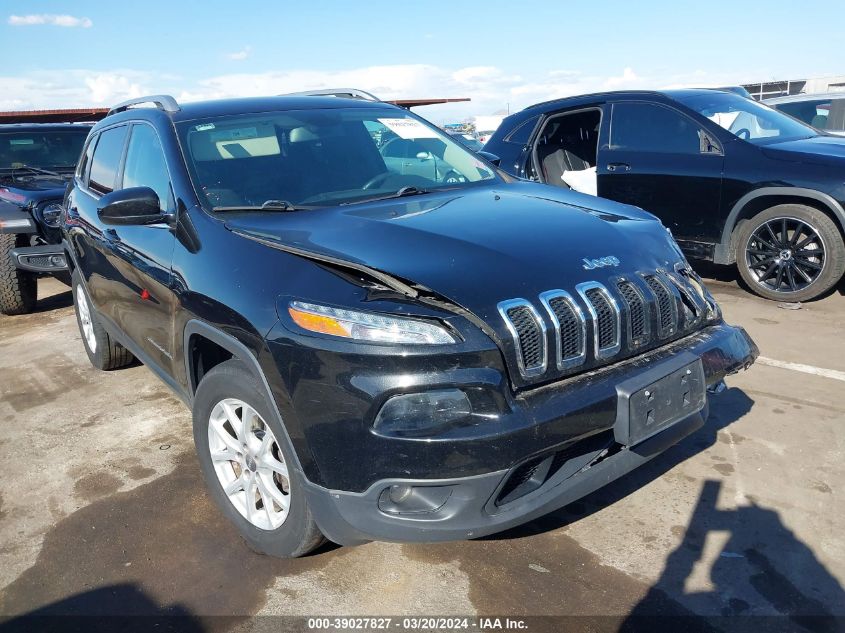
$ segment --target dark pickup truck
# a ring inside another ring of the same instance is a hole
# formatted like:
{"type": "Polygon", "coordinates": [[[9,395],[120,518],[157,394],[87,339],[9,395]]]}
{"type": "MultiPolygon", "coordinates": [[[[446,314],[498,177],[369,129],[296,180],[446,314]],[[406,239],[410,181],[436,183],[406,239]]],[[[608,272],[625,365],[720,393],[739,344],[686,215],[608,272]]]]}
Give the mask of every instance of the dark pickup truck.
{"type": "Polygon", "coordinates": [[[60,216],[67,184],[75,168],[83,145],[90,129],[90,125],[68,124],[13,124],[0,126],[0,312],[10,315],[29,313],[34,308],[37,297],[37,277],[46,274],[66,274],[67,268],[63,249],[61,245],[60,216]]]}
{"type": "Polygon", "coordinates": [[[326,538],[345,545],[371,540],[422,541],[474,538],[516,526],[571,502],[635,468],[705,424],[710,392],[722,389],[724,377],[754,363],[758,350],[742,328],[726,325],[714,300],[659,220],[638,208],[513,179],[424,120],[382,102],[318,96],[260,98],[179,105],[171,96],[152,96],[118,105],[92,130],[66,201],[63,231],[82,343],[94,367],[113,370],[139,358],[193,410],[194,440],[210,495],[253,548],[277,556],[302,556],[326,538]],[[376,143],[405,138],[425,148],[423,159],[439,163],[424,176],[384,160],[376,143]]]}

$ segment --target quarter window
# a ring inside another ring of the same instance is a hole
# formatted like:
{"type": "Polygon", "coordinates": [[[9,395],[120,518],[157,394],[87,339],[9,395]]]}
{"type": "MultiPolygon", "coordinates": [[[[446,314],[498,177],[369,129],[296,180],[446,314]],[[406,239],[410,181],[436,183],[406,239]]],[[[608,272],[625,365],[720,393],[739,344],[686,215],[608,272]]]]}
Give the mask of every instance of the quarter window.
{"type": "Polygon", "coordinates": [[[89,185],[92,190],[100,194],[107,194],[114,190],[118,170],[124,147],[127,131],[126,125],[109,129],[101,133],[92,158],[89,185]]]}
{"type": "Polygon", "coordinates": [[[702,152],[700,129],[692,120],[669,108],[649,103],[615,103],[613,107],[611,133],[611,149],[644,152],[698,154],[702,152]]]}
{"type": "Polygon", "coordinates": [[[125,164],[123,176],[123,188],[140,187],[148,187],[154,190],[158,196],[163,210],[168,211],[171,195],[170,180],[164,156],[158,136],[153,128],[145,124],[136,124],[132,128],[125,164]]]}

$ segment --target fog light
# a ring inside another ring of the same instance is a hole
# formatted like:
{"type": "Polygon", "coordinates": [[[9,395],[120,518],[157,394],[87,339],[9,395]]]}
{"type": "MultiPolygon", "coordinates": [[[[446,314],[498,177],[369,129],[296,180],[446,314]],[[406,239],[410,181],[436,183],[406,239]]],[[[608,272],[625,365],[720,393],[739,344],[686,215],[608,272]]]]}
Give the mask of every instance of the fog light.
{"type": "Polygon", "coordinates": [[[405,484],[395,484],[379,493],[378,506],[381,511],[388,514],[409,514],[422,515],[434,513],[445,505],[452,493],[453,486],[413,486],[405,484]]]}
{"type": "Polygon", "coordinates": [[[443,427],[455,424],[471,416],[472,410],[467,394],[458,389],[446,389],[394,396],[386,402],[379,412],[374,423],[374,431],[382,435],[399,436],[416,436],[428,434],[443,427]]]}
{"type": "Polygon", "coordinates": [[[52,255],[49,259],[51,266],[58,268],[65,268],[66,264],[64,256],[60,255],[52,255]]]}

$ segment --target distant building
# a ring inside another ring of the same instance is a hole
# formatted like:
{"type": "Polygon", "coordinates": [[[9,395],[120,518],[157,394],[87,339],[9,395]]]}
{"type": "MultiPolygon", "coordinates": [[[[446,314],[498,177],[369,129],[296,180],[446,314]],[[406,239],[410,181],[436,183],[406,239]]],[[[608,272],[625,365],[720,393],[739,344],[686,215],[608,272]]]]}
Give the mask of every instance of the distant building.
{"type": "Polygon", "coordinates": [[[838,76],[806,79],[797,79],[781,80],[744,84],[743,87],[757,100],[789,95],[827,93],[845,91],[845,75],[838,76]]]}

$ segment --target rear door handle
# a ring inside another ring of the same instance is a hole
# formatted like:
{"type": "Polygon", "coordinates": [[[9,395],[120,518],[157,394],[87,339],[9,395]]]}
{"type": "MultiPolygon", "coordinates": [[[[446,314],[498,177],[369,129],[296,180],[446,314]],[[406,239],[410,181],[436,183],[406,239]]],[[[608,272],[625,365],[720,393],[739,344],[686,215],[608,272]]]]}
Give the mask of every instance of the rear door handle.
{"type": "Polygon", "coordinates": [[[630,171],[631,169],[630,165],[626,163],[620,162],[615,162],[607,164],[607,170],[611,172],[618,171],[630,171]]]}

